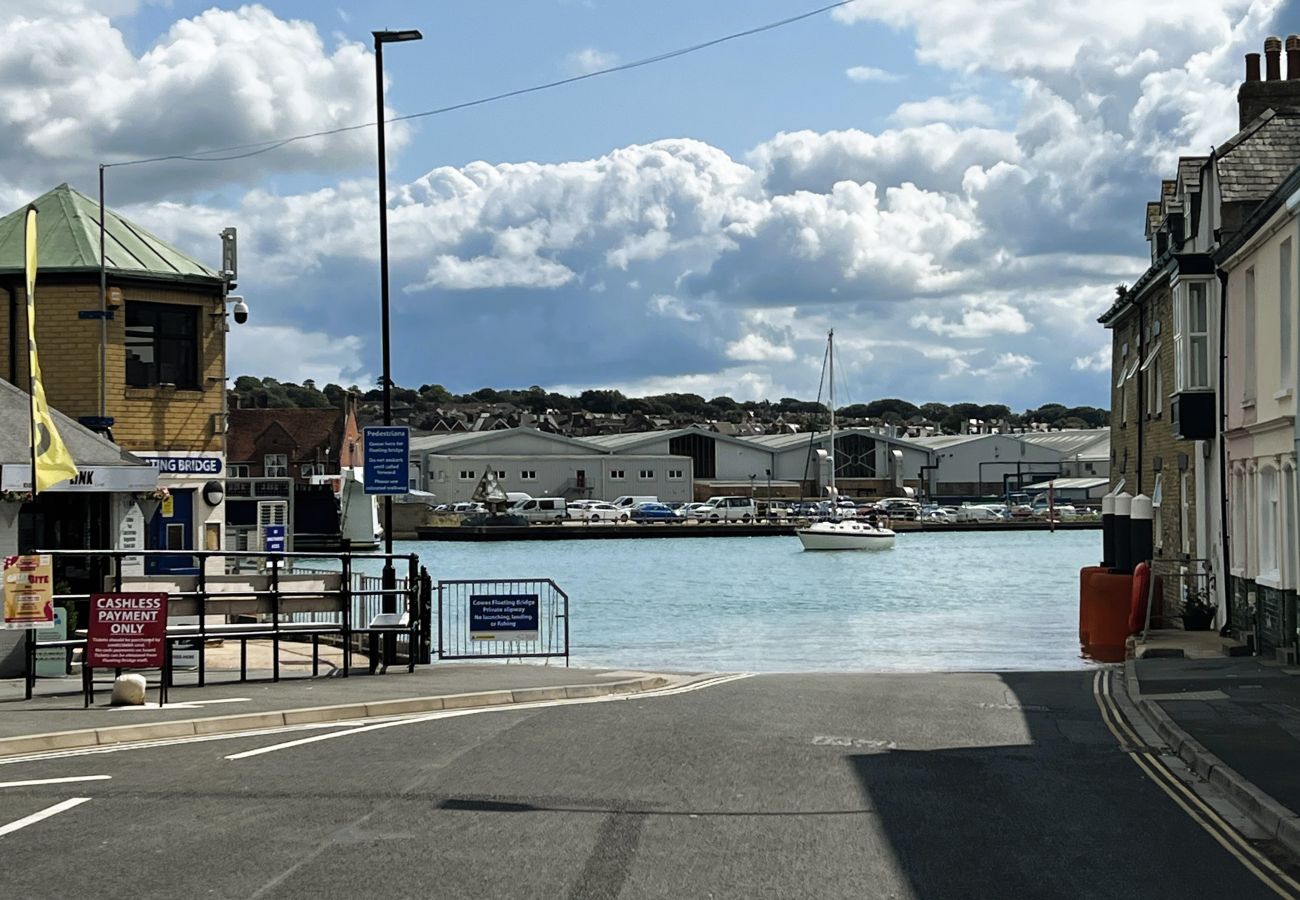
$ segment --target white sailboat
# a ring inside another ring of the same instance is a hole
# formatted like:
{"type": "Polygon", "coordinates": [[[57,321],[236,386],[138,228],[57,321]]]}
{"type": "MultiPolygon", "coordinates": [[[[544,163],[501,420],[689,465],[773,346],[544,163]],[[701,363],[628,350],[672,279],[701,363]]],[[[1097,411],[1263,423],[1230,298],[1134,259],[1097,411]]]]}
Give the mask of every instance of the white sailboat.
{"type": "MultiPolygon", "coordinates": [[[[855,520],[834,520],[814,523],[796,532],[805,550],[868,550],[893,549],[896,533],[890,529],[855,520]]],[[[838,492],[836,487],[834,366],[833,329],[828,333],[827,360],[829,379],[830,432],[830,466],[828,492],[833,508],[837,508],[838,492]]]]}

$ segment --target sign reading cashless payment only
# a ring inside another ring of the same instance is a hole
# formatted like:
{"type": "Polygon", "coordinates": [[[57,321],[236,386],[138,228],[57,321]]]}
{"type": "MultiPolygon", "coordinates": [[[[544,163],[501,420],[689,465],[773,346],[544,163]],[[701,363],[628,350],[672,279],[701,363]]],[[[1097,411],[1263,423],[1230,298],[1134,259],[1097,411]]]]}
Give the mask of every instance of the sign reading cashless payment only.
{"type": "Polygon", "coordinates": [[[539,621],[539,598],[537,594],[471,594],[469,600],[469,631],[471,641],[538,641],[539,621]]]}
{"type": "Polygon", "coordinates": [[[112,593],[91,595],[87,647],[88,665],[94,668],[161,668],[164,664],[168,598],[166,593],[112,593]]]}

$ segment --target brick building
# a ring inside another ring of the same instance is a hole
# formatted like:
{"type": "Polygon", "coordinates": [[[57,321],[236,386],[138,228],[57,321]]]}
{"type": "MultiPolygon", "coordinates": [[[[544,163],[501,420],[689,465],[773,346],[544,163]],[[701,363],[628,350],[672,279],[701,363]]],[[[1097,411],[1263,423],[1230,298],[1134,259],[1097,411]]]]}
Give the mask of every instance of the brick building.
{"type": "MultiPolygon", "coordinates": [[[[1153,499],[1156,531],[1155,572],[1164,576],[1165,610],[1174,613],[1184,592],[1203,591],[1218,605],[1217,624],[1239,633],[1254,625],[1243,620],[1246,611],[1229,603],[1232,537],[1225,516],[1227,504],[1223,430],[1226,335],[1242,323],[1228,321],[1223,289],[1229,277],[1216,255],[1234,239],[1273,191],[1300,163],[1300,36],[1286,39],[1290,78],[1281,78],[1282,41],[1273,36],[1266,40],[1267,77],[1261,78],[1259,53],[1246,55],[1246,77],[1238,92],[1239,131],[1207,156],[1180,158],[1175,177],[1162,182],[1159,199],[1146,205],[1146,230],[1152,264],[1132,286],[1122,291],[1099,321],[1112,331],[1111,484],[1133,494],[1144,493],[1153,499]]],[[[1255,348],[1243,346],[1237,354],[1255,355],[1255,348]]]]}
{"type": "Polygon", "coordinates": [[[363,463],[361,431],[358,426],[354,404],[349,397],[345,408],[299,409],[230,409],[227,451],[228,473],[231,477],[291,477],[303,484],[310,483],[312,476],[338,475],[341,467],[361,467],[363,463]]]}
{"type": "MultiPolygon", "coordinates": [[[[160,549],[219,549],[222,541],[225,400],[226,278],[108,209],[105,216],[105,297],[101,308],[99,204],[64,183],[33,201],[38,211],[37,337],[47,397],[51,405],[156,466],[171,496],[149,522],[125,531],[143,534],[146,547],[160,549]]],[[[0,303],[7,305],[7,314],[0,314],[0,374],[14,384],[27,384],[26,318],[23,279],[23,207],[0,219],[0,303]]],[[[192,556],[150,558],[150,571],[178,571],[193,567],[192,556]]],[[[113,512],[124,521],[143,516],[135,504],[123,502],[113,512]]]]}

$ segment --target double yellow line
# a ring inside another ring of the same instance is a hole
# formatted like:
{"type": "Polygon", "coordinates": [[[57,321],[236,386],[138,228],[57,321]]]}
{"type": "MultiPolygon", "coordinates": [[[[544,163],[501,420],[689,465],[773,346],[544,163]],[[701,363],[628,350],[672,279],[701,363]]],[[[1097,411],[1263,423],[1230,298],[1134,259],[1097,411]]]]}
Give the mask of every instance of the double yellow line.
{"type": "Polygon", "coordinates": [[[1248,870],[1280,897],[1300,900],[1300,883],[1288,875],[1258,850],[1242,835],[1175,775],[1138,735],[1119,708],[1112,693],[1113,670],[1099,670],[1094,678],[1093,693],[1103,721],[1134,763],[1190,817],[1248,870]]]}

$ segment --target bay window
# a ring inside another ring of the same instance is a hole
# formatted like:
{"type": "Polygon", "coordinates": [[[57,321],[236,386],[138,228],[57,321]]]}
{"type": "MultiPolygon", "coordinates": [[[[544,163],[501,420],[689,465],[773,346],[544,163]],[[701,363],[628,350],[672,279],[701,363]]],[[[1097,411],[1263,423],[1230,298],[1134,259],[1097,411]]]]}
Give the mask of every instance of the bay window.
{"type": "Polygon", "coordinates": [[[1184,281],[1175,288],[1175,391],[1210,390],[1209,343],[1209,301],[1207,281],[1184,281]]]}

